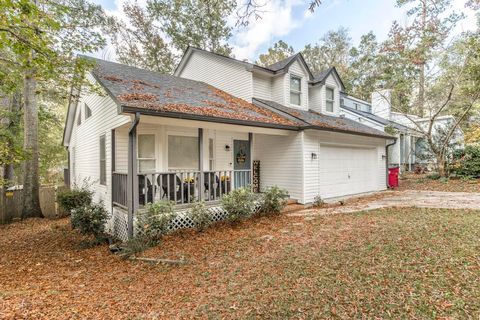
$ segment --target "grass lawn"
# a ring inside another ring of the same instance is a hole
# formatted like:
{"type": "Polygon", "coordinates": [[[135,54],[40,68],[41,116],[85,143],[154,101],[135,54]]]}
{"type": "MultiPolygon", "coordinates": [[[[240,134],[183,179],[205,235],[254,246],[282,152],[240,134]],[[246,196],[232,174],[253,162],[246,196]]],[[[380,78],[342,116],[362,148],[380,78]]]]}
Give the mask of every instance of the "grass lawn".
{"type": "Polygon", "coordinates": [[[140,319],[163,318],[273,318],[476,318],[480,318],[480,211],[405,209],[386,209],[366,213],[320,216],[312,220],[284,216],[253,219],[234,227],[221,225],[199,234],[186,232],[168,237],[160,246],[145,252],[148,257],[186,258],[189,263],[183,266],[153,266],[141,262],[123,261],[108,252],[106,246],[81,248],[83,238],[70,230],[67,219],[55,221],[30,220],[0,228],[0,318],[115,318],[140,319]]]}

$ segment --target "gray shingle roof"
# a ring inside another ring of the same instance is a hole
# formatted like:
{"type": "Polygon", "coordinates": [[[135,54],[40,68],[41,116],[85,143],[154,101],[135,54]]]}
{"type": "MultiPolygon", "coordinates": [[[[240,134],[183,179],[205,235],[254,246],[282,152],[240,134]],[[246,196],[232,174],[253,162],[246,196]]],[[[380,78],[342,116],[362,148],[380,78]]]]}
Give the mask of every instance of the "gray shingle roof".
{"type": "Polygon", "coordinates": [[[293,60],[297,58],[298,54],[298,53],[279,61],[270,65],[266,66],[266,68],[271,70],[274,71],[278,71],[283,69],[289,65],[293,60]]]}
{"type": "Polygon", "coordinates": [[[285,114],[298,119],[305,123],[305,128],[311,128],[320,130],[335,131],[370,136],[386,138],[393,138],[393,137],[384,132],[375,129],[352,120],[341,117],[330,116],[318,113],[310,110],[308,111],[291,108],[272,101],[255,98],[254,97],[253,102],[260,106],[264,105],[285,114]]]}
{"type": "Polygon", "coordinates": [[[330,73],[333,69],[333,67],[331,67],[327,69],[320,72],[316,74],[314,74],[314,77],[313,82],[320,82],[325,80],[325,79],[330,73]]]}
{"type": "Polygon", "coordinates": [[[174,116],[186,119],[186,115],[199,117],[203,120],[210,120],[219,122],[232,123],[254,124],[267,127],[283,127],[296,130],[299,126],[304,125],[300,121],[289,119],[268,109],[257,106],[242,99],[233,96],[206,83],[145,70],[125,65],[93,58],[89,58],[95,60],[95,66],[92,73],[98,81],[123,110],[132,112],[136,110],[168,116],[174,116]]]}
{"type": "Polygon", "coordinates": [[[380,117],[377,115],[362,110],[358,110],[350,107],[345,106],[341,106],[341,108],[355,113],[371,120],[386,126],[391,126],[396,129],[402,131],[407,131],[410,129],[409,128],[393,121],[380,117]]]}

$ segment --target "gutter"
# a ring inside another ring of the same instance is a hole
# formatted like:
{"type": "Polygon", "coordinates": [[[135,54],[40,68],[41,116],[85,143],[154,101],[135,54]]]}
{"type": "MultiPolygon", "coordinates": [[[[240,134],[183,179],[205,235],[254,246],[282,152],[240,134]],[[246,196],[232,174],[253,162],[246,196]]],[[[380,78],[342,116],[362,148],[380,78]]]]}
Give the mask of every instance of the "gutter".
{"type": "Polygon", "coordinates": [[[140,121],[140,113],[136,112],[133,120],[129,129],[128,155],[127,194],[127,205],[128,209],[127,222],[128,239],[132,239],[134,235],[133,225],[134,219],[134,215],[137,210],[138,196],[138,184],[136,150],[137,127],[140,121]]]}
{"type": "Polygon", "coordinates": [[[291,125],[273,124],[275,123],[257,122],[244,120],[224,118],[219,118],[209,117],[193,114],[182,113],[172,112],[166,112],[140,108],[125,106],[120,106],[120,113],[131,113],[162,117],[171,118],[202,121],[209,122],[228,124],[247,126],[256,127],[277,129],[281,129],[295,131],[299,131],[300,127],[291,125]]]}
{"type": "Polygon", "coordinates": [[[386,180],[387,190],[389,186],[388,183],[389,165],[388,166],[389,160],[388,154],[389,148],[389,147],[393,146],[396,143],[397,139],[395,136],[393,143],[387,144],[385,148],[386,156],[386,180]]]}

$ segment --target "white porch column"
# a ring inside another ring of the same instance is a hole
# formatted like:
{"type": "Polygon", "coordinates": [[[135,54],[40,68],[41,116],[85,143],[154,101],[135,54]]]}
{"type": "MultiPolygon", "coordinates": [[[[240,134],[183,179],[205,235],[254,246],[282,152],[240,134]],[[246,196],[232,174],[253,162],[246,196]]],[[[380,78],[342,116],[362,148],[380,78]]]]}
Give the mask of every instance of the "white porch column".
{"type": "Polygon", "coordinates": [[[204,140],[203,132],[203,128],[199,128],[198,131],[198,140],[199,160],[199,169],[200,173],[199,184],[199,200],[202,201],[203,199],[204,193],[203,195],[204,187],[204,147],[203,138],[204,140]]]}

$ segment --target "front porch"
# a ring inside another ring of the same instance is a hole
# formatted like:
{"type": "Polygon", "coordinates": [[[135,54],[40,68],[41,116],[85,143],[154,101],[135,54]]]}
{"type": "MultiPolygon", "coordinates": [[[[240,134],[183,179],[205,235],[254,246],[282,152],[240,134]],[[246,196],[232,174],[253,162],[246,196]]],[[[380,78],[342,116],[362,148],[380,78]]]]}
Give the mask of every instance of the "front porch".
{"type": "Polygon", "coordinates": [[[266,149],[265,141],[268,137],[280,139],[292,133],[285,130],[178,119],[141,115],[136,115],[135,120],[112,130],[111,201],[112,210],[128,212],[128,234],[133,235],[133,214],[143,208],[146,204],[161,200],[168,200],[174,202],[178,211],[183,211],[194,202],[205,201],[210,207],[218,204],[223,196],[239,188],[251,186],[255,192],[260,192],[260,163],[262,159],[271,160],[256,149],[266,149]],[[258,139],[257,145],[254,145],[254,139],[258,139]]]}

